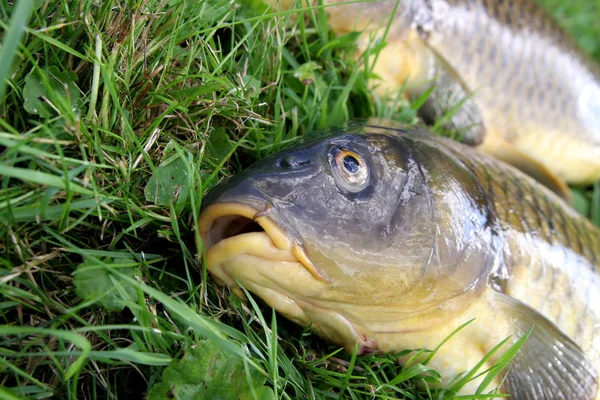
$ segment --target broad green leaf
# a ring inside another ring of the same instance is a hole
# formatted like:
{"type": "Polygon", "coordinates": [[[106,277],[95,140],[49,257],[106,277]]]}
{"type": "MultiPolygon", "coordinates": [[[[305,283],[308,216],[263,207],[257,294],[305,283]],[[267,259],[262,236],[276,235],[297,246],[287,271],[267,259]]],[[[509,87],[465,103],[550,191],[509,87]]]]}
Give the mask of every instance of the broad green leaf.
{"type": "Polygon", "coordinates": [[[31,114],[36,114],[43,118],[47,118],[55,115],[55,110],[47,101],[59,96],[69,100],[72,108],[78,115],[81,111],[82,105],[81,93],[75,82],[77,78],[76,74],[72,72],[61,72],[54,65],[42,70],[35,68],[29,73],[25,79],[25,85],[23,91],[24,105],[24,109],[31,114]],[[52,97],[49,93],[50,89],[52,93],[52,97]],[[48,84],[43,81],[46,80],[48,84]]]}
{"type": "Polygon", "coordinates": [[[233,147],[226,132],[224,128],[218,127],[211,132],[209,138],[209,142],[207,147],[209,151],[210,156],[216,160],[214,161],[220,161],[224,159],[229,153],[232,147],[233,147]]]}
{"type": "Polygon", "coordinates": [[[246,391],[240,395],[240,400],[253,400],[256,398],[258,400],[275,400],[275,395],[272,388],[267,386],[263,386],[255,389],[254,394],[257,396],[255,397],[251,391],[246,391]]]}
{"type": "Polygon", "coordinates": [[[316,78],[315,71],[321,69],[320,65],[313,61],[310,61],[298,67],[294,73],[294,77],[298,79],[305,85],[309,85],[314,82],[316,78]]]}
{"type": "Polygon", "coordinates": [[[244,89],[246,94],[248,98],[252,98],[258,96],[260,93],[261,86],[261,82],[253,76],[251,75],[244,75],[242,79],[244,85],[244,89]]]}
{"type": "Polygon", "coordinates": [[[115,275],[110,273],[111,269],[117,270],[121,273],[133,278],[140,268],[138,262],[128,258],[116,258],[112,260],[108,258],[104,260],[104,266],[93,261],[87,260],[78,266],[74,276],[74,283],[76,294],[83,299],[88,300],[95,301],[107,310],[112,311],[122,311],[128,301],[134,301],[137,297],[134,286],[115,275]]]}
{"type": "Polygon", "coordinates": [[[186,352],[182,359],[171,363],[162,373],[162,382],[154,385],[149,392],[148,400],[171,399],[175,398],[180,400],[197,399],[233,400],[242,399],[254,399],[253,392],[260,399],[274,399],[272,389],[263,386],[267,378],[251,368],[247,375],[242,358],[222,351],[209,340],[204,340],[186,352]]]}
{"type": "Polygon", "coordinates": [[[184,200],[188,193],[189,177],[186,161],[177,154],[157,168],[156,172],[151,177],[146,186],[144,191],[146,200],[159,205],[166,205],[179,202],[184,200]]]}

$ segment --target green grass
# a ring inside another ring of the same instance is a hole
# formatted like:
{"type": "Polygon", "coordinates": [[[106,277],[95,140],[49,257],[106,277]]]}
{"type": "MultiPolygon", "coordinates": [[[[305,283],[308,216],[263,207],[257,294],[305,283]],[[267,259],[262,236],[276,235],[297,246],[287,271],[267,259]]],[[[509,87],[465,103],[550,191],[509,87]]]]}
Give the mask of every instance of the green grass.
{"type": "MultiPolygon", "coordinates": [[[[236,3],[223,0],[119,1],[20,0],[16,3],[0,0],[3,41],[0,53],[0,94],[6,96],[0,106],[0,319],[0,397],[63,398],[142,398],[172,360],[179,360],[200,338],[209,338],[217,350],[240,357],[249,370],[258,371],[277,398],[383,398],[401,395],[412,399],[431,398],[426,390],[415,390],[420,381],[436,381],[437,373],[419,364],[402,368],[393,363],[393,356],[349,356],[286,321],[276,319],[269,309],[240,302],[225,289],[214,287],[199,264],[195,249],[199,239],[195,229],[203,195],[226,177],[303,134],[343,122],[352,117],[378,116],[414,122],[415,111],[401,101],[395,105],[374,102],[366,90],[367,75],[350,57],[354,36],[336,38],[328,31],[322,9],[316,7],[305,17],[290,22],[290,14],[269,15],[259,3],[236,3]]],[[[590,53],[600,60],[600,10],[584,2],[547,1],[548,5],[590,53]]],[[[600,187],[579,189],[579,205],[600,225],[600,187]]],[[[443,398],[453,398],[451,387],[443,398]]]]}

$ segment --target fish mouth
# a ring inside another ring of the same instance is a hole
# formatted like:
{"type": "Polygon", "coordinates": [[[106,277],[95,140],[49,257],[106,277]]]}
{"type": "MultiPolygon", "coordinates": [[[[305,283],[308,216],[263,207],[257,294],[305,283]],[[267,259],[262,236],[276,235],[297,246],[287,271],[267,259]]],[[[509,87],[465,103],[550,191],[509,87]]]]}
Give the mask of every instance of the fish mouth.
{"type": "MultiPolygon", "coordinates": [[[[256,258],[268,262],[298,262],[316,279],[323,282],[330,282],[329,278],[310,259],[300,242],[277,223],[270,215],[273,210],[269,204],[265,204],[262,208],[234,201],[211,204],[202,212],[199,221],[199,230],[206,253],[206,266],[220,284],[224,284],[233,288],[238,286],[233,277],[228,275],[223,266],[236,257],[247,256],[256,258]]],[[[241,291],[235,290],[239,295],[241,291]]]]}
{"type": "Polygon", "coordinates": [[[243,299],[247,297],[242,287],[257,295],[268,305],[272,307],[288,319],[302,326],[311,325],[312,329],[331,341],[344,346],[351,352],[354,346],[358,340],[360,352],[376,348],[342,313],[319,306],[317,302],[311,301],[329,288],[331,281],[310,259],[292,229],[284,229],[284,223],[277,223],[277,213],[268,203],[258,202],[258,206],[233,201],[210,204],[201,214],[199,220],[199,230],[205,249],[205,266],[217,284],[228,286],[236,294],[243,299]]]}

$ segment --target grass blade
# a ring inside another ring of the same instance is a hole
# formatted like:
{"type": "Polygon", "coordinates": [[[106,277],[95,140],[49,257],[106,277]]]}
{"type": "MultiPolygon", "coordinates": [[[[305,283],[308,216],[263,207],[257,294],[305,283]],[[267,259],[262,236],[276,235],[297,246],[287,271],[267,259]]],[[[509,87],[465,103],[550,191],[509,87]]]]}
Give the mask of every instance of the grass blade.
{"type": "Polygon", "coordinates": [[[11,70],[13,66],[13,62],[17,52],[17,49],[25,31],[33,6],[33,0],[20,0],[16,2],[11,20],[0,49],[0,102],[4,102],[7,81],[10,77],[11,70]]]}

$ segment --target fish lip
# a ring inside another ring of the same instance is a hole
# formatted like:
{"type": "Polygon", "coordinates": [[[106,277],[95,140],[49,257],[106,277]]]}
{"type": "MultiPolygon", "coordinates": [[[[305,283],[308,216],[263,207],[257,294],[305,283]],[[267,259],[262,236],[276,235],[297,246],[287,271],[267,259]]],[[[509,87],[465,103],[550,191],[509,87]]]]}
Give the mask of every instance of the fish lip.
{"type": "Polygon", "coordinates": [[[199,232],[201,237],[205,252],[208,252],[215,244],[229,238],[215,238],[213,234],[214,223],[221,217],[236,216],[247,218],[257,223],[271,240],[274,246],[281,250],[290,250],[297,261],[305,267],[315,279],[328,283],[332,282],[330,278],[312,262],[302,244],[298,240],[294,240],[291,234],[284,229],[269,216],[273,206],[266,202],[261,209],[252,205],[236,201],[225,201],[211,204],[202,211],[198,223],[199,232]]]}

